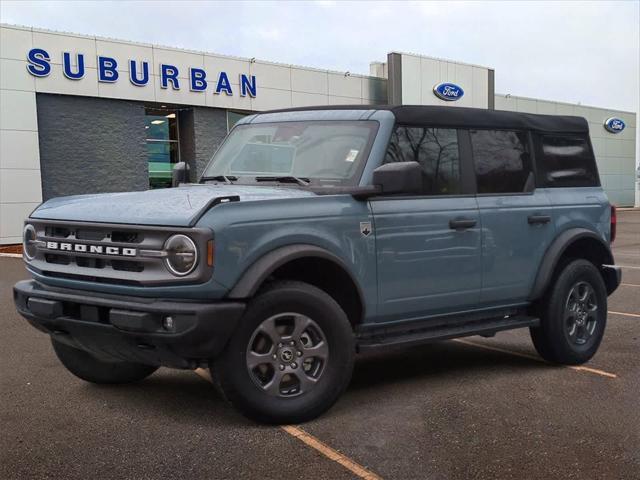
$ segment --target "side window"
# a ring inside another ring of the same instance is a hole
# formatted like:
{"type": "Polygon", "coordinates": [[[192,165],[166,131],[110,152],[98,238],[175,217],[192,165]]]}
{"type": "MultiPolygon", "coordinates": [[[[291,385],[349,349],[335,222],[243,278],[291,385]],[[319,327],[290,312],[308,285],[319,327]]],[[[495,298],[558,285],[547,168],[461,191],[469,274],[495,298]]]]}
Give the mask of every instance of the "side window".
{"type": "Polygon", "coordinates": [[[498,130],[470,130],[478,193],[519,193],[533,190],[535,183],[528,146],[527,133],[523,132],[498,130]]]}
{"type": "Polygon", "coordinates": [[[539,137],[541,160],[537,162],[539,181],[541,185],[548,187],[571,187],[594,186],[599,185],[598,176],[594,158],[587,137],[576,135],[544,134],[539,137]]]}
{"type": "Polygon", "coordinates": [[[456,129],[446,129],[397,126],[392,136],[385,158],[384,163],[415,161],[422,166],[423,195],[448,195],[461,193],[460,162],[457,133],[456,129]]]}

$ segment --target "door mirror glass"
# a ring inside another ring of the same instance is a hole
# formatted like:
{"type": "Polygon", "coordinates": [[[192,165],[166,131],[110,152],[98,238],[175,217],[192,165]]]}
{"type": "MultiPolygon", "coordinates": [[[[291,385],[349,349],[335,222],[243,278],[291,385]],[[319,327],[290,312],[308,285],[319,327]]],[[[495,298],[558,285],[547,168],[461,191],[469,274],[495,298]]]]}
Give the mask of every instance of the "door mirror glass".
{"type": "Polygon", "coordinates": [[[397,193],[414,194],[420,193],[422,186],[422,171],[420,165],[414,161],[396,162],[383,165],[375,169],[373,173],[373,184],[381,187],[383,194],[393,194],[397,193]]]}

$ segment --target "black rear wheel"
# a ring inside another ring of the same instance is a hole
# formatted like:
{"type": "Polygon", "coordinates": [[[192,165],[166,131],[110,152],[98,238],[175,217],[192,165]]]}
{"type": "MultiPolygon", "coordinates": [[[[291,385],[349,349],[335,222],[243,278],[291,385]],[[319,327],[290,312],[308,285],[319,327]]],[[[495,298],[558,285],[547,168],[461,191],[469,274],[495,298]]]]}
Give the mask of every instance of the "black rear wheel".
{"type": "Polygon", "coordinates": [[[222,356],[215,362],[212,375],[229,401],[249,418],[266,423],[298,423],[314,418],[331,407],[348,384],[351,376],[355,351],[353,333],[347,317],[335,300],[323,291],[307,283],[289,281],[275,283],[251,301],[243,318],[222,356]]]}
{"type": "Polygon", "coordinates": [[[547,295],[540,301],[539,308],[541,319],[541,326],[531,329],[531,335],[535,348],[542,357],[551,362],[570,365],[584,363],[594,356],[604,335],[607,315],[607,299],[606,288],[598,270],[591,262],[584,260],[574,260],[565,264],[556,278],[547,295]]]}

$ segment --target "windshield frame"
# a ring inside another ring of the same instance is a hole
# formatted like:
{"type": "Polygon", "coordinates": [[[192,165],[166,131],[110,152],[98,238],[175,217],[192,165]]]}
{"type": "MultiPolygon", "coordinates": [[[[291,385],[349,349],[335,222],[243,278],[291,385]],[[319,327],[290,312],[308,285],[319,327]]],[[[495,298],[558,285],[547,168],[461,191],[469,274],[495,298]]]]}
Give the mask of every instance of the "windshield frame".
{"type": "MultiPolygon", "coordinates": [[[[207,177],[216,177],[214,173],[207,176],[207,172],[214,162],[218,154],[223,148],[235,130],[256,126],[269,126],[298,123],[331,124],[341,123],[345,124],[364,123],[370,126],[370,132],[366,144],[361,153],[362,159],[357,166],[352,176],[342,179],[323,182],[317,177],[307,177],[310,181],[306,187],[336,187],[355,186],[359,185],[380,128],[380,121],[372,119],[361,119],[312,120],[307,119],[303,120],[290,120],[248,123],[238,123],[231,129],[209,160],[199,178],[199,183],[203,183],[207,177]]],[[[264,185],[270,182],[256,180],[256,176],[290,176],[285,174],[265,173],[261,175],[246,175],[226,174],[238,178],[230,183],[242,185],[264,185]]],[[[272,181],[280,186],[291,186],[301,188],[306,188],[296,182],[282,182],[272,181]]],[[[227,183],[223,181],[208,180],[215,183],[227,183]]]]}

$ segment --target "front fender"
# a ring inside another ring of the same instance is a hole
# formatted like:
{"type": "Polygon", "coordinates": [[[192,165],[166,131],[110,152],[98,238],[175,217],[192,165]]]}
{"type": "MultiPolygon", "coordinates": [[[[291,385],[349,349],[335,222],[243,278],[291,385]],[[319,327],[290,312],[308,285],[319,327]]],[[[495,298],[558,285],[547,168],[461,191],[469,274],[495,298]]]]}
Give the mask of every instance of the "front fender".
{"type": "Polygon", "coordinates": [[[614,261],[610,248],[604,239],[593,231],[582,228],[571,228],[560,233],[551,244],[546,251],[538,271],[529,300],[532,301],[540,298],[546,290],[552,278],[555,269],[562,256],[570,245],[579,239],[588,238],[595,240],[603,247],[606,254],[606,258],[602,265],[613,265],[614,261]]]}

